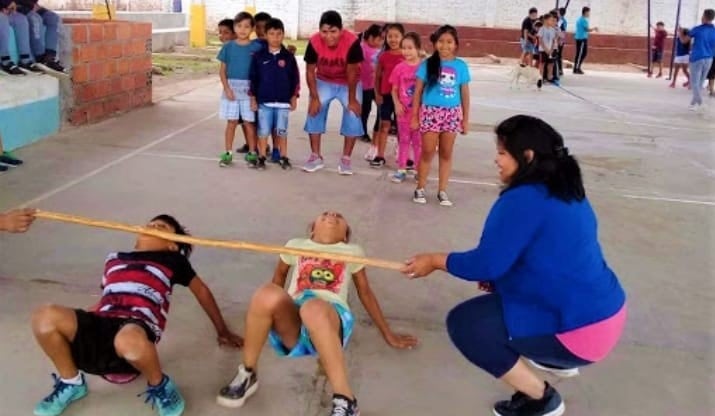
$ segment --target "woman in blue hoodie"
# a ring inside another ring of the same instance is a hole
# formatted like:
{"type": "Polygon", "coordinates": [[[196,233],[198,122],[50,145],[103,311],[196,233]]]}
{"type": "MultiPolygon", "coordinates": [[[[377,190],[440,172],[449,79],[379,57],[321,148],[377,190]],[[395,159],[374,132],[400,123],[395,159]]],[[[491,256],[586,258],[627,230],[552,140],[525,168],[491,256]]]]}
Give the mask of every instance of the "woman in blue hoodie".
{"type": "Polygon", "coordinates": [[[570,154],[558,132],[542,120],[527,115],[517,115],[502,122],[496,127],[497,145],[496,165],[505,187],[488,215],[478,247],[464,252],[420,254],[408,261],[403,271],[411,278],[426,276],[436,270],[443,270],[461,279],[475,281],[492,293],[471,299],[455,307],[448,315],[447,326],[451,340],[469,361],[515,388],[516,392],[510,400],[496,403],[492,412],[498,416],[558,416],[564,413],[564,404],[558,392],[535,373],[522,358],[530,362],[533,367],[563,376],[577,375],[577,368],[602,360],[614,348],[622,333],[626,318],[625,294],[616,276],[605,262],[597,237],[596,217],[586,196],[578,163],[570,154]]]}

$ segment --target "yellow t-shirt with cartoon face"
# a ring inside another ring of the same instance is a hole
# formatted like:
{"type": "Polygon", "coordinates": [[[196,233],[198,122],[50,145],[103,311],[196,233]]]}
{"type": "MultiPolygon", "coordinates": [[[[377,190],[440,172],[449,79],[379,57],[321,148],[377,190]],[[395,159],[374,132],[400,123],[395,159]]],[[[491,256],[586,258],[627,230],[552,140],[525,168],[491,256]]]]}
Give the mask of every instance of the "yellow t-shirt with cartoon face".
{"type": "MultiPolygon", "coordinates": [[[[348,302],[348,294],[352,281],[352,275],[363,269],[365,265],[340,262],[309,257],[280,254],[282,261],[292,267],[290,282],[287,291],[292,298],[298,298],[304,291],[309,289],[314,292],[316,296],[328,302],[338,303],[349,309],[348,302]]],[[[292,239],[285,246],[291,248],[328,252],[364,257],[364,251],[359,245],[342,243],[326,245],[317,243],[309,239],[292,239]]]]}

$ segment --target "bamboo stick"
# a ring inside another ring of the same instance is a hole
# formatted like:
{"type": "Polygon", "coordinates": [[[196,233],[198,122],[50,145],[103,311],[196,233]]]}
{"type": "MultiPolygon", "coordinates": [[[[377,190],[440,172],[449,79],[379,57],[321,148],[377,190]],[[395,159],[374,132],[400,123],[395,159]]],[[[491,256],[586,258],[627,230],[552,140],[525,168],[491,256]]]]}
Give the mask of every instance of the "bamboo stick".
{"type": "Polygon", "coordinates": [[[370,258],[327,252],[292,248],[233,240],[219,240],[174,234],[150,228],[94,219],[66,214],[41,210],[37,210],[36,217],[44,219],[132,233],[149,235],[167,240],[203,246],[251,251],[276,254],[284,254],[310,257],[383,268],[391,270],[399,270],[404,266],[402,263],[374,258],[370,258]]]}

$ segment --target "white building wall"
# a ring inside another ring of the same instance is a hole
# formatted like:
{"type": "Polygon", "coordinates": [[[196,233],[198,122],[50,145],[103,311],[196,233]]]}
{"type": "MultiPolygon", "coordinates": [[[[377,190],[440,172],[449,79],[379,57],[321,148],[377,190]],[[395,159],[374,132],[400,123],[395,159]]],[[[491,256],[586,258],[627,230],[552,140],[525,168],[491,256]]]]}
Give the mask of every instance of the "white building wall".
{"type": "MultiPolygon", "coordinates": [[[[284,20],[288,37],[306,37],[315,32],[322,12],[331,8],[338,11],[343,15],[346,26],[350,27],[356,19],[367,20],[441,24],[447,23],[460,26],[518,28],[530,7],[535,6],[543,13],[555,6],[556,0],[203,0],[206,5],[210,30],[221,19],[232,16],[248,7],[254,7],[258,11],[265,11],[284,20]]],[[[572,0],[567,16],[572,28],[584,5],[592,6],[591,23],[605,33],[618,33],[645,36],[647,27],[646,0],[572,0]]],[[[686,27],[699,23],[701,12],[706,8],[715,8],[715,0],[682,0],[681,24],[686,27]]],[[[677,0],[651,0],[652,22],[663,20],[671,31],[674,26],[677,0]]],[[[166,10],[171,0],[115,0],[122,11],[129,2],[133,10],[166,10]]],[[[82,8],[103,0],[41,0],[46,7],[68,10],[82,8]]]]}

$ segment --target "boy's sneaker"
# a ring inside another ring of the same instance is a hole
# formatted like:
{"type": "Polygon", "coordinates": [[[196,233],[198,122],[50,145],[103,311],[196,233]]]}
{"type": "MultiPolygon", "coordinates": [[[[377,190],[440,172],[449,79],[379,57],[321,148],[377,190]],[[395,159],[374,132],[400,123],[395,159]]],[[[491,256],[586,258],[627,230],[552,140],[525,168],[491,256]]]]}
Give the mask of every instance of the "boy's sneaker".
{"type": "Polygon", "coordinates": [[[41,68],[42,68],[41,64],[53,71],[64,73],[65,69],[58,61],[54,60],[47,60],[43,63],[37,65],[41,68]]]}
{"type": "Polygon", "coordinates": [[[18,65],[19,69],[28,74],[35,74],[39,75],[44,73],[44,71],[38,67],[35,63],[25,62],[26,63],[21,63],[18,65]]]}
{"type": "Polygon", "coordinates": [[[245,159],[247,163],[249,168],[255,168],[257,164],[258,160],[258,155],[254,152],[250,152],[246,154],[245,159]]]}
{"type": "Polygon", "coordinates": [[[288,170],[292,169],[292,166],[288,157],[282,157],[278,162],[280,166],[283,170],[288,170]]]}
{"type": "Polygon", "coordinates": [[[7,64],[0,65],[0,69],[10,75],[26,75],[18,66],[11,62],[7,64]]]}
{"type": "Polygon", "coordinates": [[[219,164],[220,167],[226,167],[231,165],[232,163],[232,154],[229,152],[225,152],[221,154],[219,164]]]}
{"type": "Polygon", "coordinates": [[[383,167],[386,163],[386,162],[385,158],[381,157],[377,156],[379,157],[375,157],[371,162],[370,160],[370,166],[374,168],[379,168],[383,167]]]}
{"type": "Polygon", "coordinates": [[[185,407],[185,402],[173,381],[168,376],[164,375],[162,382],[156,386],[149,386],[145,392],[139,395],[145,394],[147,395],[145,403],[151,403],[152,409],[156,408],[158,416],[181,416],[185,407]]]}
{"type": "Polygon", "coordinates": [[[0,165],[0,174],[1,172],[5,172],[10,169],[9,168],[9,167],[4,165],[0,165]]]}
{"type": "Polygon", "coordinates": [[[256,169],[261,170],[265,170],[266,168],[266,158],[264,157],[259,157],[256,164],[256,169]]]}
{"type": "Polygon", "coordinates": [[[237,408],[242,406],[248,398],[256,392],[259,386],[256,374],[252,371],[248,371],[242,363],[238,368],[237,373],[231,382],[221,389],[217,397],[217,403],[222,406],[232,408],[237,408]]]}
{"type": "Polygon", "coordinates": [[[580,372],[578,368],[566,368],[564,369],[551,367],[541,364],[529,359],[526,360],[531,366],[535,368],[552,374],[558,377],[563,378],[569,378],[579,376],[580,372]]]}
{"type": "Polygon", "coordinates": [[[405,180],[407,175],[405,170],[399,170],[395,172],[395,173],[392,177],[392,182],[397,183],[401,183],[405,180]]]}
{"type": "Polygon", "coordinates": [[[406,166],[406,170],[409,172],[414,172],[415,170],[415,164],[413,160],[409,159],[408,158],[406,166]]]}
{"type": "Polygon", "coordinates": [[[357,403],[355,399],[351,400],[345,396],[338,394],[334,394],[332,400],[332,408],[330,416],[359,416],[360,412],[357,403]]]}
{"type": "Polygon", "coordinates": [[[391,125],[390,129],[388,134],[391,136],[396,136],[397,134],[397,128],[395,124],[391,125]]]}
{"type": "Polygon", "coordinates": [[[249,148],[248,144],[245,144],[241,147],[236,149],[236,152],[241,154],[245,154],[249,152],[250,149],[249,148]]]}
{"type": "Polygon", "coordinates": [[[64,383],[56,374],[52,374],[54,381],[54,385],[52,393],[46,397],[34,407],[34,415],[39,416],[55,416],[59,415],[73,402],[84,398],[88,392],[87,385],[83,374],[81,377],[82,383],[78,385],[64,383]]]}
{"type": "Polygon", "coordinates": [[[425,191],[424,189],[416,189],[414,192],[413,198],[413,202],[420,204],[426,204],[427,202],[425,191]]]}
{"type": "Polygon", "coordinates": [[[338,173],[341,175],[353,175],[353,171],[351,165],[351,159],[347,157],[342,157],[340,160],[338,167],[338,173]]]}
{"type": "Polygon", "coordinates": [[[273,163],[280,163],[281,159],[281,155],[279,149],[276,148],[275,147],[271,153],[271,157],[270,162],[273,163]]]}
{"type": "Polygon", "coordinates": [[[560,83],[559,79],[554,79],[550,81],[552,84],[558,87],[560,87],[560,83]]]}
{"type": "Polygon", "coordinates": [[[442,206],[449,207],[453,206],[453,204],[450,200],[446,192],[441,190],[438,194],[438,196],[439,204],[442,206]]]}
{"type": "Polygon", "coordinates": [[[10,152],[5,152],[1,154],[0,155],[0,163],[13,166],[17,166],[23,164],[23,161],[17,158],[10,152]]]}
{"type": "Polygon", "coordinates": [[[543,80],[541,79],[540,78],[537,82],[537,88],[540,89],[542,88],[543,84],[543,80]]]}
{"type": "Polygon", "coordinates": [[[525,394],[517,391],[510,400],[497,402],[493,409],[494,416],[560,416],[564,414],[565,408],[564,402],[558,392],[547,382],[545,389],[543,398],[538,400],[531,398],[525,394]]]}
{"type": "Polygon", "coordinates": [[[582,75],[586,74],[580,69],[574,69],[573,72],[575,74],[582,75]]]}
{"type": "Polygon", "coordinates": [[[324,168],[324,163],[323,158],[313,152],[304,165],[302,169],[306,172],[312,173],[324,168]]]}

